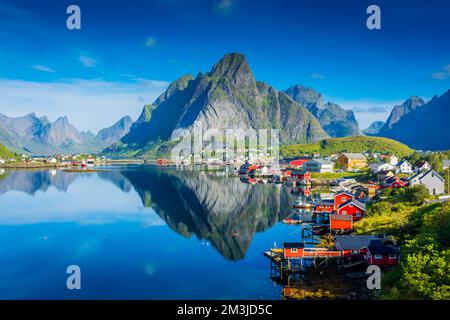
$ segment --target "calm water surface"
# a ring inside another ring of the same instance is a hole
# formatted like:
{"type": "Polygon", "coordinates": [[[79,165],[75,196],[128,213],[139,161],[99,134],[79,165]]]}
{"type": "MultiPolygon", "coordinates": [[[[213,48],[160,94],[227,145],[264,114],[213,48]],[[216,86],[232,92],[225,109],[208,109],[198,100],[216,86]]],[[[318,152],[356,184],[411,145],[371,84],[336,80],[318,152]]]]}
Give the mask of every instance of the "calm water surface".
{"type": "Polygon", "coordinates": [[[299,240],[297,227],[284,225],[280,222],[289,212],[293,197],[286,188],[279,185],[263,184],[252,185],[241,182],[239,178],[222,176],[206,171],[166,169],[137,165],[106,167],[100,173],[71,173],[58,170],[0,172],[0,299],[7,299],[178,299],[280,299],[282,289],[270,280],[269,260],[261,253],[276,243],[299,240]],[[82,289],[69,291],[66,287],[66,267],[74,264],[81,267],[82,289]]]}

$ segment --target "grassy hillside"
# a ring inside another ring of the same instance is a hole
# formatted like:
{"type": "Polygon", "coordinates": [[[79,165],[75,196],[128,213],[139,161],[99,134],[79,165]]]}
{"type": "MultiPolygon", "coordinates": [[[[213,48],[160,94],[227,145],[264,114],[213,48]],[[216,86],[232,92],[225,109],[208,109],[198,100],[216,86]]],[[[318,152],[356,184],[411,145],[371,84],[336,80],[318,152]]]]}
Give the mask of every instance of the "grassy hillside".
{"type": "Polygon", "coordinates": [[[336,153],[345,152],[362,152],[366,151],[373,152],[377,152],[385,154],[393,154],[402,157],[412,154],[414,150],[399,142],[391,139],[378,137],[354,136],[355,137],[335,138],[327,139],[311,144],[301,144],[284,146],[280,148],[281,155],[286,158],[292,158],[313,153],[319,153],[325,156],[336,153]]]}
{"type": "Polygon", "coordinates": [[[382,286],[381,299],[450,299],[450,278],[448,274],[450,267],[450,203],[431,203],[427,204],[424,200],[429,197],[427,190],[420,186],[410,188],[390,190],[386,189],[383,194],[387,199],[369,205],[366,217],[355,224],[355,233],[360,234],[373,234],[384,233],[394,236],[400,246],[402,256],[399,266],[387,271],[382,278],[382,286]]]}
{"type": "Polygon", "coordinates": [[[0,158],[6,159],[13,158],[17,158],[17,155],[12,152],[5,147],[4,145],[0,144],[0,158]]]}

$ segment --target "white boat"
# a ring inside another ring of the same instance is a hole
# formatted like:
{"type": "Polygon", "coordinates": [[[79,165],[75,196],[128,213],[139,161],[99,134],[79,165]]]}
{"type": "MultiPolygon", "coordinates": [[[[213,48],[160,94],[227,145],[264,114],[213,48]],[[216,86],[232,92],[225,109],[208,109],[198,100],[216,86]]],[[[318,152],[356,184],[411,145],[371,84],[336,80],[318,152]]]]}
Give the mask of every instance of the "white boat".
{"type": "Polygon", "coordinates": [[[295,200],[293,204],[293,208],[302,209],[307,209],[311,208],[311,204],[305,201],[304,201],[302,197],[300,197],[295,200]]]}

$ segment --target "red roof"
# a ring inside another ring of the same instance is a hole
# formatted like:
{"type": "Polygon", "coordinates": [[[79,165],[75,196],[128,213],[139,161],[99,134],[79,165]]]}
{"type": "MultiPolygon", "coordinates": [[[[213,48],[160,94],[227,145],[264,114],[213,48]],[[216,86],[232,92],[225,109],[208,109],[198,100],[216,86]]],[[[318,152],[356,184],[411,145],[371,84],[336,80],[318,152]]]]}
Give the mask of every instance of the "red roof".
{"type": "Polygon", "coordinates": [[[292,166],[301,166],[306,162],[310,160],[311,159],[297,159],[290,162],[291,167],[292,166]]]}

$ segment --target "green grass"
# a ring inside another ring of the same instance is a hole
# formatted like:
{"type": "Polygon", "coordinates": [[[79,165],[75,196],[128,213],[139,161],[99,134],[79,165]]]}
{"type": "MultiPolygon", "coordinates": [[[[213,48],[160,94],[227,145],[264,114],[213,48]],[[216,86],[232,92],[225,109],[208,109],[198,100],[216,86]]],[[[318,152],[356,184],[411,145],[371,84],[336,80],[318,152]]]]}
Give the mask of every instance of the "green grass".
{"type": "Polygon", "coordinates": [[[367,151],[370,152],[378,152],[384,154],[394,154],[400,157],[408,156],[414,152],[414,150],[399,142],[388,138],[375,137],[353,136],[355,137],[335,138],[327,139],[311,144],[300,144],[284,146],[280,148],[281,155],[285,158],[293,158],[319,152],[323,156],[327,156],[331,154],[346,152],[358,153],[367,151]]]}
{"type": "Polygon", "coordinates": [[[16,159],[18,158],[17,154],[14,153],[5,147],[4,145],[0,144],[0,158],[2,158],[6,160],[11,158],[16,159]]]}
{"type": "Polygon", "coordinates": [[[383,299],[450,299],[450,203],[441,203],[425,204],[424,200],[427,192],[420,187],[415,187],[391,191],[386,191],[387,199],[376,203],[369,204],[366,217],[355,224],[355,234],[375,234],[382,233],[393,235],[397,240],[401,250],[401,260],[399,266],[385,271],[382,280],[382,288],[380,296],[383,299]]]}
{"type": "Polygon", "coordinates": [[[346,177],[352,177],[357,179],[368,175],[364,172],[341,172],[325,173],[311,172],[311,177],[314,179],[334,179],[346,177]]]}

